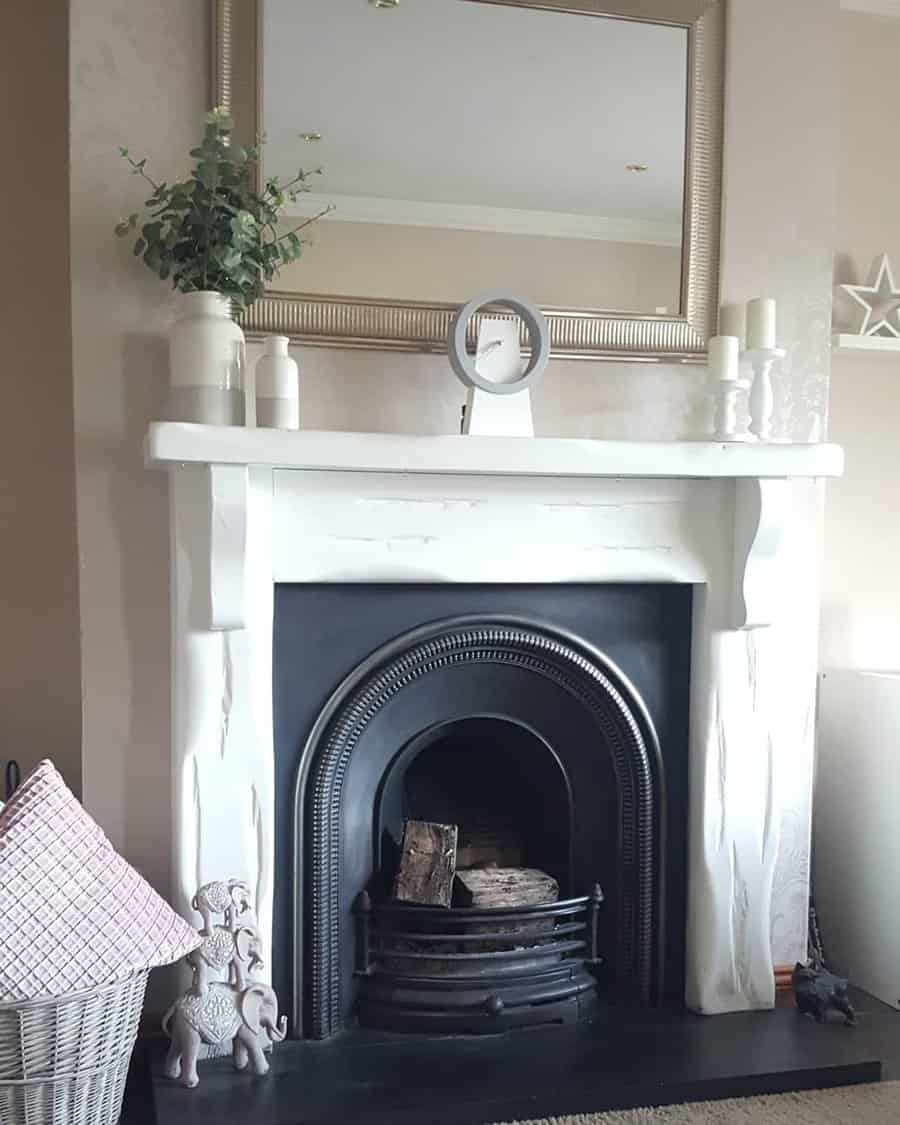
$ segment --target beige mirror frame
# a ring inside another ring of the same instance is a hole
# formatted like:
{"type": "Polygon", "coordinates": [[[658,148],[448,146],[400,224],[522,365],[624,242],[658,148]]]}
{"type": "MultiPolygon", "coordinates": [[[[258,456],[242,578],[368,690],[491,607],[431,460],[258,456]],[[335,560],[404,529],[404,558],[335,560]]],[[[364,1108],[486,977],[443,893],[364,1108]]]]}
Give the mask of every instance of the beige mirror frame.
{"type": "MultiPolygon", "coordinates": [[[[477,2],[652,21],[688,29],[688,90],[681,297],[680,315],[652,315],[553,307],[542,308],[549,326],[552,358],[699,362],[705,359],[707,340],[715,331],[718,308],[718,292],[724,87],[724,0],[475,0],[477,2]]],[[[440,303],[337,296],[271,289],[241,316],[241,324],[250,339],[269,334],[287,335],[297,343],[372,349],[426,352],[446,351],[449,326],[458,306],[440,303]]],[[[264,0],[212,0],[212,102],[233,114],[237,138],[251,141],[263,133],[261,31],[264,0]]],[[[469,330],[473,342],[479,326],[474,317],[469,330]]],[[[459,294],[461,304],[471,294],[459,294]]]]}

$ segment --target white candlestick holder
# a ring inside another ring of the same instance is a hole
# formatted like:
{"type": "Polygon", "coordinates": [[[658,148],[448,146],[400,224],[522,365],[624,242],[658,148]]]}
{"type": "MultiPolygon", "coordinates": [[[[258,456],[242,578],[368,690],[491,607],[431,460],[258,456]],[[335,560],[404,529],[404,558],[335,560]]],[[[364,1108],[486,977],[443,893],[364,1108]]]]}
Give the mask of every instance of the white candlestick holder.
{"type": "Polygon", "coordinates": [[[740,395],[750,387],[749,381],[742,379],[722,379],[715,382],[712,388],[715,402],[714,430],[713,435],[716,441],[731,442],[743,442],[752,440],[745,430],[738,430],[738,406],[740,395]]]}
{"type": "Polygon", "coordinates": [[[755,348],[746,350],[743,354],[750,364],[753,374],[749,397],[750,432],[758,441],[766,441],[770,440],[774,405],[774,396],[771,375],[775,362],[786,357],[786,350],[781,348],[755,348]]]}

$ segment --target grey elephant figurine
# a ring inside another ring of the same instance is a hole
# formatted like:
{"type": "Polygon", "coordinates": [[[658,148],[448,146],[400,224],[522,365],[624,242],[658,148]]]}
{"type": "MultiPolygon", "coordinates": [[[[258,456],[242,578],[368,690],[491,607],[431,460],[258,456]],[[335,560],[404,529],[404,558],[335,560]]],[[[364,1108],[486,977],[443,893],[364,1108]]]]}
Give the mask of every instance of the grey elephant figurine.
{"type": "Polygon", "coordinates": [[[814,1016],[817,1022],[826,1023],[829,1010],[833,1009],[843,1014],[847,1026],[856,1026],[856,1015],[848,997],[848,980],[837,976],[824,969],[814,966],[806,966],[798,962],[793,971],[792,980],[797,1006],[800,1012],[814,1016]]]}
{"type": "Polygon", "coordinates": [[[247,986],[246,973],[264,968],[261,952],[261,939],[257,927],[252,924],[242,924],[233,930],[224,925],[214,925],[208,933],[204,928],[202,944],[185,958],[193,970],[192,991],[199,996],[205,996],[210,983],[210,972],[227,971],[229,983],[240,990],[247,986]]]}
{"type": "Polygon", "coordinates": [[[203,920],[202,933],[211,933],[214,927],[213,917],[220,914],[224,915],[226,928],[233,931],[241,920],[253,921],[251,906],[251,893],[248,884],[240,879],[214,881],[201,886],[192,899],[192,908],[200,913],[203,920]]]}
{"type": "Polygon", "coordinates": [[[268,985],[252,984],[240,991],[224,982],[211,981],[204,996],[188,993],[174,1003],[163,1020],[163,1028],[171,1040],[164,1070],[167,1077],[179,1080],[186,1088],[198,1085],[197,1060],[201,1043],[219,1046],[231,1039],[234,1067],[244,1071],[249,1061],[253,1074],[264,1075],[270,1070],[262,1045],[265,1035],[270,1043],[280,1042],[286,1037],[287,1025],[286,1017],[278,1015],[278,1002],[274,992],[268,985]]]}
{"type": "Polygon", "coordinates": [[[249,1063],[254,1073],[262,1076],[269,1068],[263,1049],[286,1038],[287,1018],[279,1018],[277,997],[271,988],[261,983],[248,983],[247,974],[263,968],[262,942],[251,903],[249,886],[239,879],[213,881],[200,887],[191,903],[203,917],[202,944],[185,958],[194,973],[191,989],[171,1006],[163,1021],[163,1029],[171,1040],[164,1073],[190,1088],[198,1084],[197,1060],[202,1043],[220,1051],[230,1040],[235,1067],[242,1071],[249,1063]],[[224,916],[223,924],[214,920],[216,915],[224,916]],[[216,974],[227,974],[225,979],[217,979],[216,974]]]}

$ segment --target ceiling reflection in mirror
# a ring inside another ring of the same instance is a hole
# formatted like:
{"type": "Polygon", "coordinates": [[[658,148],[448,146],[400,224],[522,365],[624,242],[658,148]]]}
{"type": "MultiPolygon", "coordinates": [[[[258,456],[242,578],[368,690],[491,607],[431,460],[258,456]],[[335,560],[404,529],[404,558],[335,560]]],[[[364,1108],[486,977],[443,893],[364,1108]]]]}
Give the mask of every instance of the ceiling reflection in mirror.
{"type": "Polygon", "coordinates": [[[262,27],[263,173],[290,180],[299,168],[324,170],[292,208],[294,225],[329,205],[332,213],[311,228],[304,256],[280,277],[280,289],[396,300],[458,302],[489,287],[513,292],[545,306],[655,314],[681,313],[682,246],[687,104],[688,32],[685,27],[468,0],[407,0],[382,8],[366,0],[264,0],[262,27]]]}

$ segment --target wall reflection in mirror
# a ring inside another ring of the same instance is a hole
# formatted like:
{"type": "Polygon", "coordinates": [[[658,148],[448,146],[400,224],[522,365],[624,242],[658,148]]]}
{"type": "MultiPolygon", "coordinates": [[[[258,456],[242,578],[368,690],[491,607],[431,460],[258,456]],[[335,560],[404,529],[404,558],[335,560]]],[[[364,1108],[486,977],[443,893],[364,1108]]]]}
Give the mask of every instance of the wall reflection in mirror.
{"type": "Polygon", "coordinates": [[[687,27],[470,0],[407,0],[383,6],[364,0],[267,0],[262,8],[261,79],[264,173],[291,179],[299,166],[325,170],[295,206],[295,223],[331,203],[335,210],[312,228],[304,257],[280,278],[280,290],[453,304],[491,287],[517,292],[544,306],[668,315],[683,313],[682,258],[689,50],[687,27]]]}

